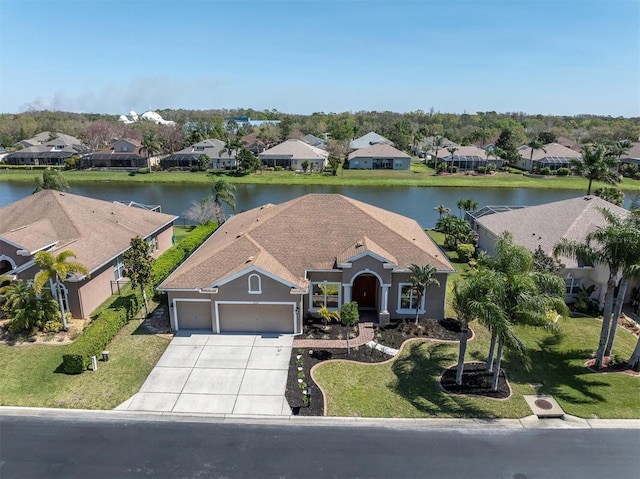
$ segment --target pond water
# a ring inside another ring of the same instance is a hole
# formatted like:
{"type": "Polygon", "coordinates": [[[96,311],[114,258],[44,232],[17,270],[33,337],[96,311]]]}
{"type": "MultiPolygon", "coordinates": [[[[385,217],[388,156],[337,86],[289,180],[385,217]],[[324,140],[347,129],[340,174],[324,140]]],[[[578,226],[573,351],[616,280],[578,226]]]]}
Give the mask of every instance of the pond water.
{"type": "MultiPolygon", "coordinates": [[[[414,219],[425,228],[434,226],[439,215],[433,208],[441,204],[451,209],[454,214],[459,213],[456,205],[459,199],[473,198],[481,206],[491,205],[530,206],[580,196],[583,192],[574,190],[444,187],[368,187],[296,185],[244,185],[237,185],[236,195],[237,211],[241,212],[268,203],[277,204],[310,193],[337,193],[396,212],[414,219]]],[[[110,183],[73,184],[70,193],[111,201],[134,202],[150,205],[161,205],[163,212],[182,216],[194,202],[212,194],[209,186],[203,185],[110,183]]],[[[26,183],[0,182],[0,207],[32,194],[34,186],[26,183]]],[[[638,194],[625,196],[625,207],[629,208],[632,202],[639,200],[638,194]]],[[[333,215],[339,212],[326,212],[333,215]]]]}

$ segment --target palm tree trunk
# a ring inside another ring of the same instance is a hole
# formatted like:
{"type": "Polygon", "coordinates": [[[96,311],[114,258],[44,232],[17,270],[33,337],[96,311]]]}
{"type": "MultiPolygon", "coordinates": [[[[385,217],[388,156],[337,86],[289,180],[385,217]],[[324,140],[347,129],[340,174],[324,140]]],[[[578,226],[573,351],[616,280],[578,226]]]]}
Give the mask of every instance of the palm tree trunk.
{"type": "Polygon", "coordinates": [[[59,280],[56,276],[55,285],[57,298],[58,300],[61,317],[62,326],[64,331],[68,331],[68,327],[62,297],[62,293],[59,280]]]}
{"type": "Polygon", "coordinates": [[[499,377],[501,366],[501,362],[503,350],[503,345],[505,344],[501,340],[498,345],[498,350],[496,356],[496,363],[494,367],[494,371],[492,383],[492,388],[495,392],[498,388],[499,377]]]}
{"type": "Polygon", "coordinates": [[[463,331],[460,333],[459,346],[459,354],[457,367],[456,378],[456,385],[461,385],[463,376],[465,359],[466,349],[467,347],[468,331],[463,331]]]}
{"type": "Polygon", "coordinates": [[[590,177],[589,179],[587,195],[588,197],[591,193],[592,181],[593,181],[590,177]]]}
{"type": "Polygon", "coordinates": [[[603,321],[597,353],[595,366],[599,369],[603,367],[605,353],[605,349],[608,338],[613,306],[615,283],[614,277],[611,274],[608,284],[607,291],[605,297],[605,302],[603,314],[603,321]]]}
{"type": "Polygon", "coordinates": [[[639,372],[640,372],[640,337],[639,335],[638,340],[636,346],[632,355],[628,362],[629,367],[633,370],[639,372]]]}
{"type": "Polygon", "coordinates": [[[493,332],[491,336],[490,347],[488,355],[488,357],[486,365],[486,370],[490,373],[493,369],[493,361],[495,348],[496,344],[497,336],[495,332],[493,332]]]}
{"type": "Polygon", "coordinates": [[[149,316],[149,312],[148,303],[146,292],[143,284],[140,284],[141,293],[142,293],[143,300],[145,311],[145,318],[149,316]]]}
{"type": "Polygon", "coordinates": [[[606,346],[604,356],[610,356],[615,338],[617,330],[618,324],[619,319],[621,315],[625,296],[628,285],[628,281],[627,278],[623,277],[620,284],[618,295],[616,299],[615,306],[612,318],[608,335],[608,340],[606,346]]]}

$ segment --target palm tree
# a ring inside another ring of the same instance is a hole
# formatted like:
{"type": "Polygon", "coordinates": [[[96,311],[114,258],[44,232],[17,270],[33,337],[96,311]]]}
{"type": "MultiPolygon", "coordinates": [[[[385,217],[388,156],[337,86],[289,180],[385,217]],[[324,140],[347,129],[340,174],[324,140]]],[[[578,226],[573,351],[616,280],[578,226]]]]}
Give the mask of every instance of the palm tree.
{"type": "Polygon", "coordinates": [[[422,298],[424,296],[426,288],[427,287],[433,284],[440,286],[439,281],[435,278],[436,268],[433,266],[428,264],[424,266],[419,266],[415,264],[410,264],[409,269],[412,274],[409,279],[410,282],[417,296],[416,301],[416,315],[415,322],[417,325],[419,318],[419,310],[422,298]]]}
{"type": "Polygon", "coordinates": [[[540,141],[537,137],[533,139],[526,145],[531,149],[530,154],[530,166],[532,166],[533,160],[533,156],[536,150],[540,149],[546,153],[546,151],[544,148],[544,142],[540,141]]]}
{"type": "Polygon", "coordinates": [[[237,157],[238,151],[244,147],[244,144],[241,139],[237,136],[233,138],[228,137],[227,135],[224,148],[220,150],[219,155],[220,158],[226,152],[230,160],[233,154],[233,158],[237,157]]]}
{"type": "Polygon", "coordinates": [[[450,146],[446,148],[449,153],[451,157],[451,165],[453,166],[454,157],[454,153],[459,150],[458,149],[458,148],[454,146],[450,146]]]}
{"type": "Polygon", "coordinates": [[[48,190],[65,191],[69,189],[69,185],[67,181],[58,170],[47,168],[42,172],[42,178],[35,177],[36,187],[33,193],[36,193],[43,190],[48,190]]]}
{"type": "Polygon", "coordinates": [[[236,209],[235,193],[234,195],[235,186],[229,183],[223,178],[215,178],[214,176],[212,186],[213,200],[217,208],[218,218],[219,224],[222,224],[226,219],[222,203],[226,203],[235,213],[236,209]]]}
{"type": "Polygon", "coordinates": [[[588,186],[587,195],[591,194],[592,183],[594,180],[601,181],[611,184],[617,183],[621,181],[621,176],[617,171],[617,167],[618,161],[607,149],[604,145],[594,145],[593,147],[587,146],[583,147],[582,154],[582,161],[572,161],[572,165],[577,174],[588,179],[588,186]]]}
{"type": "Polygon", "coordinates": [[[76,258],[75,253],[71,250],[64,250],[55,255],[46,251],[40,251],[34,255],[35,262],[42,270],[34,277],[34,290],[39,294],[47,282],[53,281],[60,311],[64,331],[68,329],[66,321],[61,282],[65,280],[69,275],[76,274],[88,275],[89,271],[85,266],[78,262],[66,261],[71,258],[76,258]]]}
{"type": "Polygon", "coordinates": [[[155,133],[148,133],[144,135],[141,145],[140,151],[146,153],[146,166],[151,173],[152,170],[150,162],[150,158],[161,151],[161,148],[159,139],[155,133]]]}
{"type": "Polygon", "coordinates": [[[443,137],[439,135],[435,135],[433,139],[433,143],[432,143],[434,150],[435,148],[434,163],[434,171],[437,175],[438,171],[438,152],[441,147],[442,147],[443,143],[443,137]]]}
{"type": "Polygon", "coordinates": [[[562,256],[570,257],[578,260],[585,264],[600,265],[608,267],[609,273],[603,311],[603,321],[595,364],[597,368],[602,368],[604,364],[605,350],[610,335],[615,289],[618,285],[618,278],[624,269],[637,262],[638,243],[640,236],[640,230],[630,221],[623,221],[615,215],[604,209],[599,209],[607,221],[606,225],[597,229],[587,235],[584,242],[571,241],[564,238],[554,246],[553,253],[555,257],[562,256]]]}
{"type": "Polygon", "coordinates": [[[433,208],[438,212],[439,216],[439,218],[442,218],[443,215],[447,215],[450,213],[451,209],[446,207],[442,204],[441,204],[433,208]]]}
{"type": "Polygon", "coordinates": [[[49,321],[55,320],[58,312],[58,307],[51,295],[47,294],[40,295],[35,291],[33,283],[18,280],[3,288],[3,296],[5,300],[2,306],[4,310],[8,312],[10,316],[9,330],[16,333],[24,331],[31,332],[35,329],[40,329],[49,321]]]}
{"type": "Polygon", "coordinates": [[[615,187],[599,187],[594,192],[595,196],[597,196],[615,205],[619,206],[623,206],[624,197],[624,193],[619,189],[615,187]]]}

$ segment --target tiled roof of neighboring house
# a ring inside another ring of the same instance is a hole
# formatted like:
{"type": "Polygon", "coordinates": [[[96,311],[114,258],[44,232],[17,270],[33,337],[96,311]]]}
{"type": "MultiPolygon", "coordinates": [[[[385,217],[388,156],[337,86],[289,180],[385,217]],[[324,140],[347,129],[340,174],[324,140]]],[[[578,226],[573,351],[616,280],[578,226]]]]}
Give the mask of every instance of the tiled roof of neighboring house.
{"type": "Polygon", "coordinates": [[[82,145],[82,141],[75,137],[61,133],[52,133],[48,131],[44,131],[35,135],[31,138],[20,141],[17,145],[23,145],[27,147],[46,144],[49,145],[82,145]]]}
{"type": "Polygon", "coordinates": [[[122,205],[109,202],[51,190],[43,190],[0,209],[0,239],[5,239],[31,252],[47,247],[53,243],[56,245],[49,251],[55,253],[67,249],[74,251],[79,262],[83,264],[91,271],[128,249],[131,238],[137,236],[146,237],[175,220],[175,216],[122,205]]]}
{"type": "MultiPolygon", "coordinates": [[[[476,219],[476,223],[480,224],[497,236],[505,231],[509,231],[513,234],[515,242],[524,246],[533,251],[537,249],[538,245],[550,256],[555,245],[562,238],[577,241],[583,241],[587,234],[606,224],[605,220],[598,208],[605,208],[618,215],[623,216],[627,215],[628,211],[624,209],[595,196],[585,196],[534,206],[486,215],[476,219]]],[[[576,261],[563,257],[562,262],[568,267],[573,267],[577,265],[576,261]]]]}
{"type": "MultiPolygon", "coordinates": [[[[418,149],[424,149],[425,151],[429,151],[433,149],[433,144],[435,140],[435,136],[429,136],[424,139],[418,143],[418,149]]],[[[449,146],[459,146],[458,144],[444,137],[442,137],[440,148],[445,148],[449,146]]]]}
{"type": "Polygon", "coordinates": [[[289,139],[273,147],[266,150],[259,154],[259,158],[287,158],[320,160],[324,160],[328,158],[328,154],[327,151],[312,146],[298,139],[289,139]]]}
{"type": "Polygon", "coordinates": [[[36,145],[19,150],[9,154],[6,156],[7,160],[12,160],[22,158],[67,158],[70,156],[83,153],[87,150],[81,145],[68,145],[62,146],[36,145]]]}
{"type": "Polygon", "coordinates": [[[640,160],[640,142],[635,142],[637,143],[632,143],[630,148],[629,148],[628,152],[620,157],[621,160],[627,160],[631,159],[636,160],[640,160]]]}
{"type": "Polygon", "coordinates": [[[388,259],[400,269],[405,270],[412,264],[432,264],[439,271],[452,271],[453,267],[446,257],[414,220],[341,195],[331,194],[310,194],[276,205],[268,204],[234,216],[224,223],[209,240],[162,283],[161,289],[197,289],[216,286],[230,276],[256,266],[291,283],[292,287],[303,288],[307,287],[306,270],[332,270],[339,262],[353,257],[355,252],[368,250],[377,255],[388,259]]]}
{"type": "Polygon", "coordinates": [[[368,147],[357,150],[349,154],[348,159],[350,160],[354,158],[409,158],[411,156],[399,150],[388,144],[380,143],[379,144],[375,144],[368,147]]]}
{"type": "Polygon", "coordinates": [[[190,158],[194,157],[196,158],[204,154],[214,161],[219,158],[227,159],[231,159],[235,158],[235,152],[226,151],[221,155],[222,150],[226,147],[226,143],[217,139],[207,139],[187,147],[166,158],[166,160],[176,159],[189,157],[190,158]]]}
{"type": "MultiPolygon", "coordinates": [[[[453,155],[457,157],[476,157],[480,159],[484,160],[488,159],[486,150],[476,146],[458,146],[454,152],[453,155]]],[[[450,157],[451,153],[445,148],[438,149],[437,157],[440,159],[450,157]]]]}
{"type": "Polygon", "coordinates": [[[555,144],[556,143],[576,151],[581,151],[583,145],[563,136],[559,136],[556,140],[555,144]]]}
{"type": "Polygon", "coordinates": [[[323,150],[326,146],[326,142],[322,139],[311,134],[306,134],[302,139],[304,142],[316,147],[323,148],[323,150]]]}
{"type": "Polygon", "coordinates": [[[366,148],[374,144],[381,143],[385,143],[393,145],[393,142],[382,136],[374,132],[370,132],[358,138],[351,141],[349,145],[350,149],[359,149],[366,148]]]}
{"type": "Polygon", "coordinates": [[[126,138],[128,139],[119,139],[115,141],[108,147],[90,154],[85,157],[86,160],[99,160],[112,159],[116,157],[122,159],[135,159],[146,158],[146,154],[142,150],[141,142],[137,140],[126,138]],[[131,144],[135,149],[132,151],[121,151],[116,149],[116,144],[124,142],[131,144]]]}
{"type": "MultiPolygon", "coordinates": [[[[557,143],[550,143],[542,147],[542,149],[534,149],[532,161],[540,161],[546,158],[560,158],[577,159],[581,158],[581,154],[574,150],[561,145],[557,143]]],[[[527,146],[519,150],[520,156],[526,159],[531,159],[531,148],[527,146]]]]}

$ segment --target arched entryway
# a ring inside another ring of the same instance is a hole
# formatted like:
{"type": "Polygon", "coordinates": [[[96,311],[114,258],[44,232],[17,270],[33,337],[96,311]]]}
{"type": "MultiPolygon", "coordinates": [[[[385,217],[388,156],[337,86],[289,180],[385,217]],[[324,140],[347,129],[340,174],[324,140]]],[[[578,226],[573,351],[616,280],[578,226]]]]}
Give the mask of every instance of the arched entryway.
{"type": "Polygon", "coordinates": [[[4,274],[16,268],[16,264],[8,257],[3,255],[1,256],[0,257],[0,275],[4,274]]]}
{"type": "Polygon", "coordinates": [[[378,292],[380,288],[378,279],[375,275],[368,273],[363,273],[356,277],[353,283],[352,292],[352,300],[358,304],[359,309],[366,310],[376,310],[378,305],[378,292]]]}

